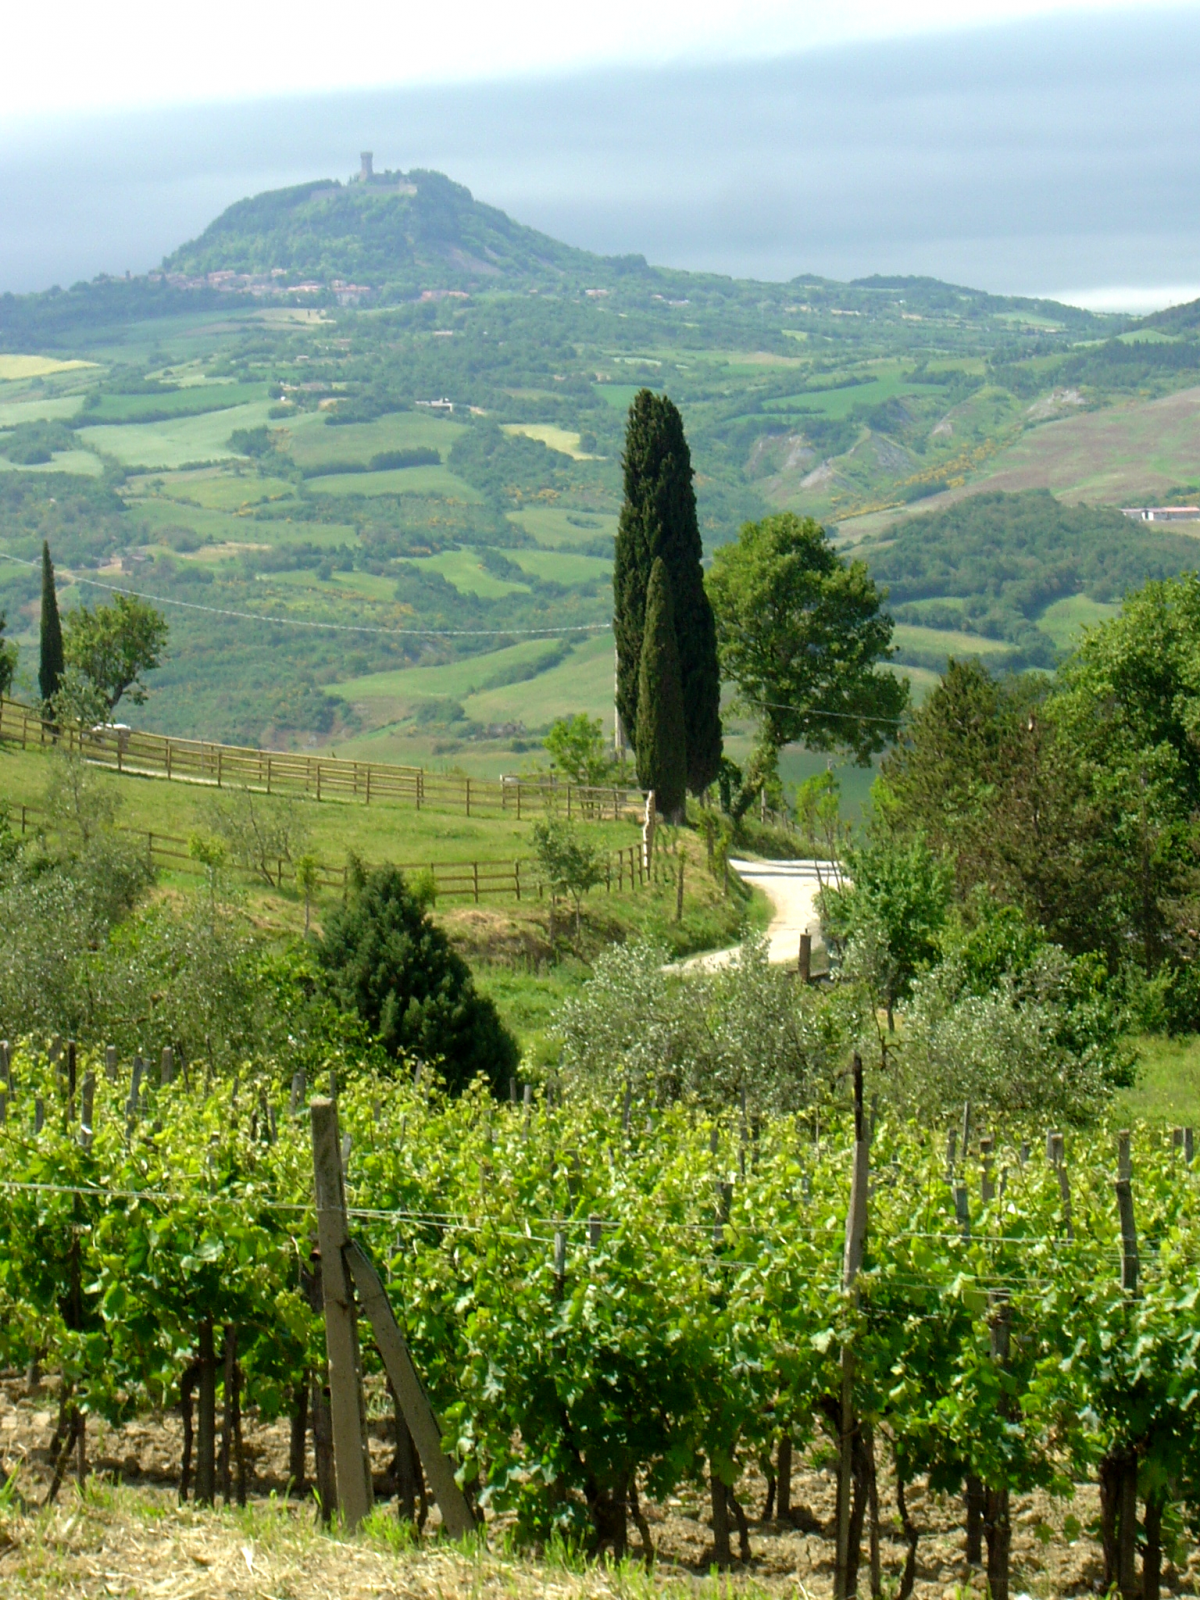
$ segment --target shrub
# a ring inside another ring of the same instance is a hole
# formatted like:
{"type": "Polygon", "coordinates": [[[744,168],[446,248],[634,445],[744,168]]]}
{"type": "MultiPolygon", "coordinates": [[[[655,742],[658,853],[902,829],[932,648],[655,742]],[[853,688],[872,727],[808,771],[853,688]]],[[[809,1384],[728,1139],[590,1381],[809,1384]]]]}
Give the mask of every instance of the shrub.
{"type": "Polygon", "coordinates": [[[368,872],[358,869],[352,898],[327,919],[325,935],[319,946],[319,959],[331,994],[341,1005],[358,1013],[392,1057],[413,1056],[438,1065],[453,1093],[461,1090],[480,1075],[499,1091],[518,1064],[518,1049],[490,1001],[477,993],[467,964],[452,950],[445,934],[431,920],[397,868],[385,867],[368,872]]]}

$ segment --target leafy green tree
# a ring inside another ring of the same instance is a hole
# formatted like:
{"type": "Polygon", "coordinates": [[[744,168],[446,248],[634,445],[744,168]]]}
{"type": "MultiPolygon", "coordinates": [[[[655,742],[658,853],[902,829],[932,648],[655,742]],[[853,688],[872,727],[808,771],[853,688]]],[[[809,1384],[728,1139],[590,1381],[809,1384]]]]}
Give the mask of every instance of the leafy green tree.
{"type": "Polygon", "coordinates": [[[83,606],[67,614],[64,646],[65,662],[85,675],[102,694],[110,715],[125,694],[135,704],[143,704],[147,697],[144,675],[160,666],[168,635],[167,621],[152,605],[134,596],[117,594],[111,603],[98,605],[91,612],[83,606]]]}
{"type": "Polygon", "coordinates": [[[857,953],[860,971],[869,977],[886,1010],[889,1030],[894,1029],[894,1007],[908,992],[915,975],[937,958],[939,937],[953,890],[949,867],[933,855],[921,835],[909,840],[898,839],[886,825],[875,825],[860,845],[850,847],[844,854],[845,878],[840,887],[826,888],[818,898],[823,927],[830,942],[857,953]]]}
{"type": "Polygon", "coordinates": [[[686,734],[681,677],[669,576],[663,559],[655,558],[647,594],[644,634],[639,663],[638,719],[636,741],[638,781],[643,787],[655,790],[657,808],[670,821],[681,820],[685,803],[687,775],[686,734]]]}
{"type": "Polygon", "coordinates": [[[625,733],[638,749],[640,662],[652,568],[658,557],[665,562],[671,586],[680,669],[686,740],[688,788],[698,795],[716,779],[721,756],[720,681],[714,618],[701,571],[702,544],[698,527],[691,461],[680,412],[670,399],[642,389],[630,407],[624,454],[624,494],[614,556],[614,627],[617,645],[617,707],[625,733]]]}
{"type": "Polygon", "coordinates": [[[39,689],[42,701],[48,704],[57,692],[64,668],[64,648],[62,631],[58,608],[54,569],[50,555],[48,541],[43,541],[42,558],[42,579],[40,621],[39,689]]]}
{"type": "Polygon", "coordinates": [[[0,696],[9,695],[16,672],[18,657],[18,647],[15,642],[6,640],[2,637],[5,631],[7,621],[5,612],[0,611],[0,696]]]}
{"type": "Polygon", "coordinates": [[[559,769],[575,783],[583,786],[602,785],[613,776],[614,763],[606,742],[601,719],[589,717],[583,712],[556,719],[543,741],[543,745],[559,769]]]}
{"type": "Polygon", "coordinates": [[[576,937],[581,935],[581,912],[582,902],[587,893],[604,879],[604,867],[600,849],[569,823],[553,820],[540,820],[534,824],[532,834],[539,865],[550,888],[552,913],[557,895],[569,892],[575,904],[576,937]]]}
{"type": "Polygon", "coordinates": [[[331,913],[317,951],[330,993],[343,1006],[358,1013],[393,1058],[413,1055],[437,1065],[453,1091],[462,1091],[477,1076],[500,1089],[517,1066],[518,1049],[490,1001],[476,991],[469,968],[415,898],[398,868],[359,869],[349,903],[331,913]]]}
{"type": "Polygon", "coordinates": [[[844,562],[817,521],[784,513],[743,525],[737,541],[716,551],[707,583],[715,611],[722,668],[759,724],[758,743],[740,801],[743,812],[775,768],[779,751],[788,743],[802,741],[812,750],[847,750],[863,766],[890,742],[907,703],[907,683],[877,666],[891,654],[892,620],[881,608],[884,599],[861,561],[844,562]]]}

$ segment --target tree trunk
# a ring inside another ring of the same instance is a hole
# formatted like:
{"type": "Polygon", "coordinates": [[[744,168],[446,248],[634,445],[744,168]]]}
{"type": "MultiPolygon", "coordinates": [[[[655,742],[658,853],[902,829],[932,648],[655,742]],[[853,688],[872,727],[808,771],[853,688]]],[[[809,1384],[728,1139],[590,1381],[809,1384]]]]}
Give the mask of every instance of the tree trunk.
{"type": "Polygon", "coordinates": [[[1137,1537],[1137,1456],[1131,1451],[1123,1457],[1120,1480],[1118,1523],[1118,1560],[1117,1585],[1123,1600],[1138,1600],[1138,1587],[1136,1565],[1137,1537]]]}
{"type": "Polygon", "coordinates": [[[882,1577],[877,1474],[873,1430],[865,1430],[868,1461],[868,1503],[870,1572],[872,1600],[882,1600],[882,1577]]]}
{"type": "Polygon", "coordinates": [[[966,1516],[965,1524],[966,1534],[966,1559],[969,1565],[978,1567],[982,1565],[982,1531],[984,1504],[984,1491],[979,1479],[972,1476],[967,1476],[965,1494],[966,1516]]]}
{"type": "Polygon", "coordinates": [[[776,1473],[778,1485],[777,1492],[777,1519],[788,1520],[791,1512],[791,1487],[793,1446],[790,1431],[785,1430],[779,1441],[776,1473]]]}
{"type": "Polygon", "coordinates": [[[1100,1534],[1104,1563],[1103,1592],[1110,1595],[1117,1581],[1118,1557],[1117,1527],[1119,1516],[1120,1482],[1120,1457],[1109,1453],[1101,1460],[1098,1470],[1100,1497],[1100,1534]]]}
{"type": "Polygon", "coordinates": [[[199,1368],[196,1484],[195,1499],[198,1504],[211,1505],[215,1502],[216,1482],[216,1365],[213,1321],[206,1318],[199,1326],[198,1363],[199,1368]]]}
{"type": "Polygon", "coordinates": [[[906,1488],[904,1480],[897,1465],[896,1482],[897,1507],[906,1546],[906,1557],[896,1600],[910,1600],[915,1583],[917,1550],[919,1542],[919,1533],[909,1514],[906,1502],[906,1488]]]}
{"type": "Polygon", "coordinates": [[[186,1370],[181,1381],[180,1396],[183,1442],[179,1495],[181,1504],[186,1503],[190,1486],[194,1440],[194,1393],[200,1371],[199,1364],[194,1362],[186,1370]]]}
{"type": "Polygon", "coordinates": [[[985,1501],[985,1527],[988,1547],[987,1574],[990,1600],[1009,1600],[1009,1580],[1011,1537],[1011,1527],[1009,1513],[1009,1492],[1007,1487],[987,1490],[985,1501]]]}
{"type": "Polygon", "coordinates": [[[721,1570],[728,1570],[732,1563],[729,1535],[729,1510],[725,1486],[710,1465],[710,1487],[713,1537],[713,1563],[721,1570]]]}
{"type": "Polygon", "coordinates": [[[1156,1490],[1151,1492],[1146,1501],[1144,1521],[1144,1539],[1142,1569],[1142,1600],[1160,1600],[1162,1548],[1161,1541],[1163,1512],[1166,1500],[1165,1490],[1156,1490]]]}
{"type": "Polygon", "coordinates": [[[308,1388],[306,1382],[302,1381],[295,1386],[291,1419],[289,1449],[289,1495],[295,1498],[303,1498],[307,1489],[306,1468],[306,1453],[308,1418],[308,1388]]]}

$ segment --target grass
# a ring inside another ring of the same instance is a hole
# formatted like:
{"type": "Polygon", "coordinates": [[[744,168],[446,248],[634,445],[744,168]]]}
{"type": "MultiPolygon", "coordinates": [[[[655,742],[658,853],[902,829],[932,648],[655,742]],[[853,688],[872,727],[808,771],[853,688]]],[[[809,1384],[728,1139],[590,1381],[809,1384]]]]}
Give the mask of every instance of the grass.
{"type": "Polygon", "coordinates": [[[48,376],[57,373],[95,367],[97,363],[78,359],[63,360],[37,355],[0,354],[0,381],[19,381],[48,376]]]}
{"type": "Polygon", "coordinates": [[[333,573],[329,578],[321,578],[311,569],[292,569],[287,571],[259,575],[259,581],[269,587],[280,585],[286,588],[303,588],[330,594],[346,595],[374,600],[390,601],[395,598],[397,586],[395,579],[359,571],[333,573]]]}
{"type": "Polygon", "coordinates": [[[309,480],[307,487],[313,494],[333,494],[352,497],[368,497],[380,495],[407,494],[435,496],[470,503],[482,503],[484,497],[478,491],[444,467],[431,465],[372,472],[328,475],[309,480]]]}
{"type": "Polygon", "coordinates": [[[764,404],[764,414],[790,414],[801,413],[818,414],[831,419],[843,419],[857,408],[877,405],[884,401],[906,395],[925,393],[919,387],[905,381],[897,373],[876,378],[868,383],[842,388],[804,392],[764,404]]]}
{"type": "Polygon", "coordinates": [[[149,486],[155,493],[169,500],[184,503],[193,502],[203,508],[221,511],[235,511],[271,500],[289,498],[296,494],[295,485],[286,480],[244,471],[218,471],[205,469],[174,474],[149,486]]]}
{"type": "Polygon", "coordinates": [[[568,586],[593,581],[598,578],[607,580],[611,577],[612,563],[604,558],[550,550],[517,550],[506,553],[513,562],[534,577],[568,586]]]}
{"type": "Polygon", "coordinates": [[[570,506],[528,506],[508,514],[508,520],[532,536],[541,547],[553,549],[569,549],[604,537],[615,538],[618,517],[615,513],[587,510],[573,510],[570,506]]]}
{"type": "Polygon", "coordinates": [[[485,724],[519,721],[529,728],[545,727],[557,717],[582,711],[611,721],[613,688],[613,641],[607,629],[577,645],[559,665],[529,681],[484,690],[468,697],[463,703],[469,717],[485,724]]]}
{"type": "Polygon", "coordinates": [[[1011,648],[1004,642],[956,630],[939,629],[912,625],[896,624],[892,641],[902,650],[919,650],[925,652],[951,654],[957,656],[1006,656],[1011,648]]]}
{"type": "Polygon", "coordinates": [[[193,462],[229,459],[237,454],[227,444],[233,430],[255,428],[267,423],[270,402],[264,399],[249,404],[165,422],[84,427],[79,436],[90,448],[111,456],[124,466],[147,469],[173,469],[193,462]]]}
{"type": "Polygon", "coordinates": [[[484,568],[476,550],[461,548],[442,552],[434,556],[414,559],[413,565],[438,573],[461,592],[472,594],[485,599],[501,598],[515,592],[528,592],[527,586],[497,577],[484,568]]]}
{"type": "Polygon", "coordinates": [[[795,1587],[748,1576],[698,1576],[690,1571],[650,1572],[633,1559],[617,1565],[593,1565],[560,1553],[522,1556],[508,1554],[503,1537],[459,1547],[428,1537],[418,1544],[399,1526],[392,1508],[377,1507],[354,1536],[321,1527],[311,1506],[278,1499],[256,1500],[245,1508],[208,1509],[178,1504],[173,1492],[139,1486],[115,1486],[92,1480],[84,1491],[66,1486],[54,1508],[22,1511],[16,1504],[0,1509],[0,1559],[5,1591],[29,1600],[108,1600],[108,1596],[221,1596],[233,1600],[325,1600],[329,1596],[436,1596],[451,1600],[649,1600],[728,1600],[764,1596],[795,1587]]]}
{"type": "Polygon", "coordinates": [[[520,434],[543,443],[556,452],[564,454],[575,460],[587,460],[600,459],[594,455],[581,450],[581,434],[550,424],[509,423],[501,425],[503,433],[520,434]]]}
{"type": "Polygon", "coordinates": [[[62,397],[44,397],[34,396],[0,403],[0,427],[12,427],[21,423],[39,420],[63,420],[73,418],[78,412],[82,403],[82,394],[62,397]]]}
{"type": "Polygon", "coordinates": [[[407,448],[430,447],[438,449],[444,458],[457,438],[465,431],[464,425],[443,420],[422,412],[393,413],[368,423],[326,426],[323,414],[308,412],[272,425],[284,428],[292,459],[303,468],[344,461],[366,463],[381,451],[407,448]]]}
{"type": "Polygon", "coordinates": [[[1118,615],[1121,609],[1120,605],[1096,601],[1085,595],[1073,595],[1050,604],[1037,620],[1040,628],[1050,636],[1059,649],[1068,649],[1076,643],[1082,629],[1118,615]]]}
{"type": "Polygon", "coordinates": [[[1195,1035],[1173,1038],[1161,1035],[1143,1035],[1136,1040],[1139,1056],[1138,1081],[1135,1087],[1120,1094],[1118,1103],[1131,1117],[1176,1125],[1200,1125],[1200,1036],[1195,1035]]]}
{"type": "Polygon", "coordinates": [[[407,706],[432,697],[448,697],[461,700],[478,691],[497,674],[534,663],[556,648],[552,640],[530,639],[505,648],[456,660],[439,665],[404,669],[361,677],[336,685],[336,692],[351,700],[388,699],[407,706]]]}
{"type": "Polygon", "coordinates": [[[1153,400],[1121,404],[1048,422],[1033,429],[993,458],[987,469],[971,486],[975,489],[1014,491],[1046,487],[1067,500],[1116,506],[1140,503],[1192,478],[1195,473],[1197,424],[1200,419],[1200,386],[1153,400]]]}
{"type": "MultiPolygon", "coordinates": [[[[136,495],[130,499],[131,512],[143,526],[146,544],[160,543],[169,529],[187,527],[215,546],[279,546],[301,541],[318,546],[337,547],[358,544],[357,530],[350,524],[297,523],[281,520],[256,520],[250,515],[184,505],[176,501],[136,495]]],[[[220,550],[204,547],[177,558],[208,563],[220,558],[220,550]]],[[[227,556],[235,551],[225,550],[227,556]]]]}

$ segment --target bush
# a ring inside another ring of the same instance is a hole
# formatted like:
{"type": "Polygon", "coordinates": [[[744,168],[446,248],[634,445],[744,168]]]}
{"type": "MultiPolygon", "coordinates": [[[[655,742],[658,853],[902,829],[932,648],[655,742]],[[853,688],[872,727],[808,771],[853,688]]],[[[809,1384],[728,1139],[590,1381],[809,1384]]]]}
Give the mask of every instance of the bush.
{"type": "Polygon", "coordinates": [[[346,1008],[357,1012],[392,1057],[413,1056],[438,1066],[452,1092],[460,1091],[479,1075],[500,1091],[517,1067],[518,1049],[490,1000],[477,993],[467,964],[452,950],[445,934],[433,923],[397,868],[386,867],[367,872],[360,869],[350,902],[328,918],[318,955],[331,996],[346,1008]]]}

